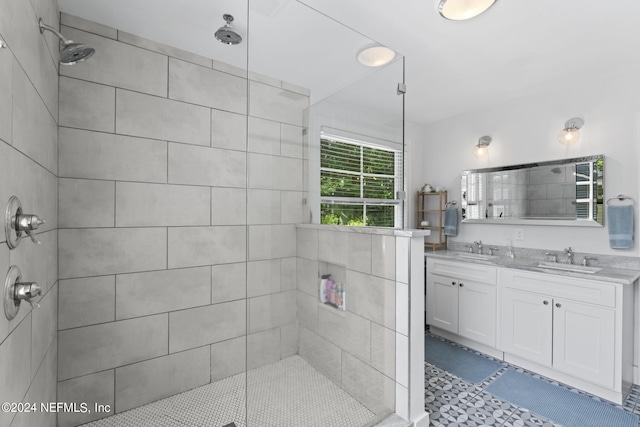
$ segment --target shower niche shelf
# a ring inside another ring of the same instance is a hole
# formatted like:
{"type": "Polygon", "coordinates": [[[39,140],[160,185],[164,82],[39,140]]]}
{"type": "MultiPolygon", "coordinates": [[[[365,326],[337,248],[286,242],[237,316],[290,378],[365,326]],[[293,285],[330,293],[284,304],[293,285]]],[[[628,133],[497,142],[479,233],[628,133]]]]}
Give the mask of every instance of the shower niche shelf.
{"type": "Polygon", "coordinates": [[[321,305],[328,308],[342,312],[346,311],[347,288],[346,283],[346,266],[320,261],[319,263],[318,286],[318,300],[321,305]]]}

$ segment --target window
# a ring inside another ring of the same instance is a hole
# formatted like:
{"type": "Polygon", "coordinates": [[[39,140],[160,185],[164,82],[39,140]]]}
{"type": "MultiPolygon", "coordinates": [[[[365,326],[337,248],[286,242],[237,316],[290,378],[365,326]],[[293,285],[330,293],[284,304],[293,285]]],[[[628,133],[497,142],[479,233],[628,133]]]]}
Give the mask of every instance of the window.
{"type": "Polygon", "coordinates": [[[322,224],[361,226],[393,227],[400,223],[401,213],[399,201],[395,199],[396,192],[401,190],[402,164],[402,152],[397,150],[364,142],[321,134],[320,169],[321,202],[320,211],[322,224]]]}

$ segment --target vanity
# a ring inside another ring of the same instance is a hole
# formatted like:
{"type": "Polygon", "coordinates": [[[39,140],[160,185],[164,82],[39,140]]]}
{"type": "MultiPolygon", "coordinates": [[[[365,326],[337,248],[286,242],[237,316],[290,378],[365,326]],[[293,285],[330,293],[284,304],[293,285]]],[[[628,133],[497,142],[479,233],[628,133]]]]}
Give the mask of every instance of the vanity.
{"type": "Polygon", "coordinates": [[[601,267],[592,268],[573,265],[547,264],[533,259],[504,257],[448,251],[426,253],[426,323],[430,325],[431,332],[513,364],[575,387],[619,404],[623,402],[633,383],[633,318],[634,284],[640,275],[639,271],[601,267]]]}

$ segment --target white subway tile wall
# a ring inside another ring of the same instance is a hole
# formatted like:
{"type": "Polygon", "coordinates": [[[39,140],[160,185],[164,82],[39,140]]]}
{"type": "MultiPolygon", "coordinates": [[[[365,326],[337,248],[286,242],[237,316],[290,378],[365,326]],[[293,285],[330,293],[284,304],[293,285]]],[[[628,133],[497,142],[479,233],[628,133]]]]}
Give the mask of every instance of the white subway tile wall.
{"type": "MultiPolygon", "coordinates": [[[[302,221],[303,175],[303,111],[309,106],[309,92],[270,78],[248,75],[247,71],[62,13],[62,33],[97,48],[94,57],[78,66],[61,68],[59,147],[49,175],[59,174],[59,218],[58,245],[60,286],[58,336],[61,351],[58,361],[58,395],[70,401],[100,400],[115,407],[115,413],[298,354],[296,224],[302,221]]],[[[88,420],[87,416],[67,414],[58,421],[68,427],[88,420]]],[[[0,101],[0,112],[17,107],[0,101]]],[[[48,154],[37,161],[48,168],[48,154]]],[[[0,183],[0,195],[5,195],[7,185],[0,183]]],[[[5,143],[0,154],[14,149],[5,143]]],[[[16,68],[0,61],[0,69],[16,68]]],[[[92,414],[91,419],[114,414],[92,414]]]]}
{"type": "MultiPolygon", "coordinates": [[[[2,280],[11,265],[17,265],[22,273],[22,281],[37,281],[43,292],[39,309],[33,310],[28,303],[22,303],[16,317],[10,321],[0,313],[0,402],[47,402],[56,400],[57,367],[58,271],[57,227],[58,221],[58,80],[58,41],[53,34],[43,35],[39,33],[37,16],[41,16],[48,24],[55,27],[59,25],[57,4],[54,0],[12,1],[3,2],[0,17],[0,38],[8,45],[0,51],[0,201],[3,211],[10,197],[16,195],[20,200],[25,213],[36,214],[47,221],[37,230],[37,237],[43,244],[35,246],[27,236],[15,250],[8,250],[3,232],[0,236],[0,268],[2,280]]],[[[0,426],[23,425],[52,426],[57,422],[55,413],[21,413],[1,411],[0,426]]]]}

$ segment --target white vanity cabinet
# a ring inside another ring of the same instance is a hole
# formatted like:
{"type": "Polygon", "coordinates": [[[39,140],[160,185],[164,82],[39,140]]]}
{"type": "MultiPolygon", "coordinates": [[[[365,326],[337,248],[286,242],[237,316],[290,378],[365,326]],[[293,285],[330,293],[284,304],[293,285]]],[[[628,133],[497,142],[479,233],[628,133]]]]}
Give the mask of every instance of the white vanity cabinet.
{"type": "Polygon", "coordinates": [[[504,268],[498,271],[499,295],[499,333],[498,348],[505,352],[505,360],[555,378],[620,403],[632,381],[632,308],[633,294],[632,287],[628,285],[504,268]]]}
{"type": "Polygon", "coordinates": [[[433,258],[427,258],[426,290],[427,324],[491,347],[496,347],[496,318],[497,310],[496,267],[469,263],[444,260],[433,258]]]}

